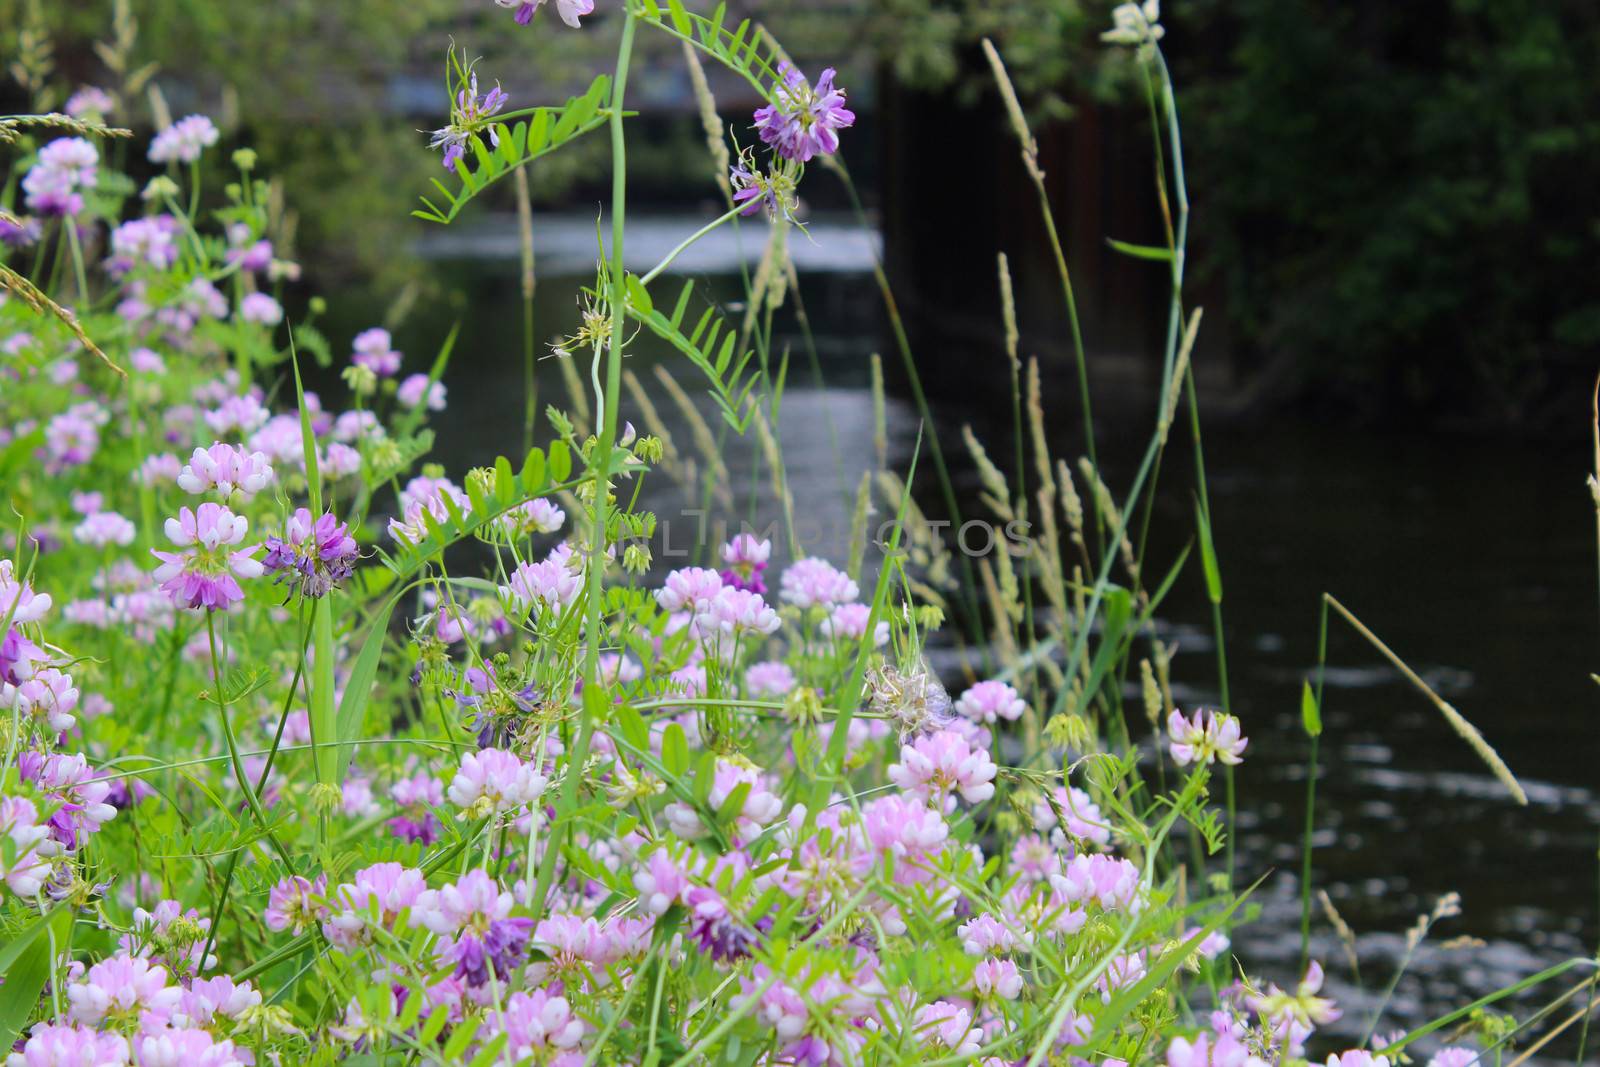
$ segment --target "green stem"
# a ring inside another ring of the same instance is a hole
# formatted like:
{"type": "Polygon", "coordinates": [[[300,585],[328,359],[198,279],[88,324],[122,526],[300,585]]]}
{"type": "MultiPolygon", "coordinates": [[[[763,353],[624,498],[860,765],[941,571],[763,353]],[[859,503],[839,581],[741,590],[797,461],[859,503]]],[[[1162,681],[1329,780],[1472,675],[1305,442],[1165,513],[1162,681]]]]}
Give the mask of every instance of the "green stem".
{"type": "Polygon", "coordinates": [[[605,390],[602,401],[604,410],[593,455],[592,521],[585,580],[584,688],[578,732],[569,755],[565,779],[535,885],[533,909],[535,918],[543,914],[557,859],[563,849],[570,813],[576,808],[580,781],[591,743],[602,690],[599,667],[602,585],[608,506],[607,495],[617,423],[617,401],[620,391],[622,349],[626,315],[625,271],[622,264],[626,197],[626,151],[622,109],[635,31],[635,14],[631,5],[626,8],[609,111],[613,167],[610,301],[611,331],[607,353],[605,390]]]}
{"type": "Polygon", "coordinates": [[[724,214],[696,231],[673,248],[657,265],[640,278],[642,284],[647,285],[657,277],[685,250],[701,238],[738,215],[742,208],[734,207],[724,214]]]}
{"type": "Polygon", "coordinates": [[[243,765],[227,710],[227,703],[222,692],[223,683],[215,634],[214,611],[207,609],[206,618],[213,677],[213,692],[236,781],[244,796],[249,809],[287,867],[291,866],[289,855],[272,831],[243,765]]]}
{"type": "Polygon", "coordinates": [[[523,452],[527,453],[532,450],[537,410],[537,388],[534,325],[534,303],[536,284],[531,192],[526,174],[526,168],[519,167],[516,171],[522,260],[521,287],[523,306],[524,378],[524,417],[523,452]]]}
{"type": "Polygon", "coordinates": [[[89,292],[84,263],[84,259],[74,218],[69,217],[63,221],[63,228],[67,238],[80,302],[86,312],[89,299],[89,292]]]}
{"type": "MultiPolygon", "coordinates": [[[[257,779],[255,789],[258,794],[264,789],[280,746],[295,693],[298,688],[311,635],[309,626],[302,626],[302,638],[299,655],[291,682],[285,697],[276,731],[263,767],[257,779]]],[[[228,900],[231,884],[243,845],[231,851],[224,873],[222,886],[212,911],[211,923],[200,959],[202,968],[216,942],[216,938],[228,900]]]]}
{"type": "MultiPolygon", "coordinates": [[[[1318,733],[1312,734],[1308,765],[1305,822],[1303,834],[1303,852],[1301,882],[1301,972],[1303,973],[1309,960],[1310,908],[1316,782],[1318,773],[1320,727],[1318,733]]],[[[1320,606],[1318,650],[1314,698],[1318,719],[1321,719],[1325,674],[1328,606],[1325,598],[1320,606]]]]}

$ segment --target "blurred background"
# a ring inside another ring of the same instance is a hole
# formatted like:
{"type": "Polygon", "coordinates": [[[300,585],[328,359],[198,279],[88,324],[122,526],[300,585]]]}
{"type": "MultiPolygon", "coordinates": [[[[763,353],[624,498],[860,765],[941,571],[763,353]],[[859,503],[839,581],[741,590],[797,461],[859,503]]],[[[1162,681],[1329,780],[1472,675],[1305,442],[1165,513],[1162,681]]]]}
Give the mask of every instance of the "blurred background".
{"type": "MultiPolygon", "coordinates": [[[[1472,952],[1425,946],[1396,994],[1391,1021],[1412,1023],[1562,958],[1595,950],[1600,763],[1593,670],[1597,630],[1590,396],[1600,361],[1600,5],[1584,0],[1175,0],[1163,6],[1164,48],[1177,86],[1193,215],[1187,300],[1206,309],[1195,359],[1237,712],[1253,742],[1240,778],[1242,869],[1273,873],[1240,953],[1282,981],[1298,955],[1297,861],[1305,773],[1297,694],[1316,653],[1317,595],[1333,591],[1483,731],[1527,786],[1532,805],[1517,809],[1428,704],[1346,629],[1332,633],[1315,878],[1362,937],[1363,994],[1321,914],[1314,928],[1355,1034],[1405,946],[1404,930],[1445,891],[1460,890],[1465,913],[1440,931],[1486,942],[1472,952]]],[[[1023,352],[1040,357],[1056,451],[1072,461],[1084,446],[1070,336],[1037,204],[978,46],[988,36],[1004,55],[1035,130],[1082,311],[1100,458],[1120,496],[1154,419],[1167,301],[1165,266],[1116,254],[1105,239],[1162,244],[1147,98],[1128,53],[1099,43],[1112,4],[1091,0],[748,0],[730,11],[766,23],[806,72],[833,65],[859,119],[842,147],[862,210],[835,174],[813,166],[802,190],[810,235],[789,238],[801,285],[776,322],[776,346],[794,354],[780,427],[793,493],[843,540],[852,490],[872,451],[868,356],[885,354],[892,461],[908,461],[920,423],[871,271],[884,263],[959,492],[974,499],[978,485],[957,434],[967,424],[1001,456],[1012,432],[994,255],[1006,252],[1016,281],[1023,352]]],[[[514,184],[506,182],[446,229],[409,216],[440,167],[422,132],[446,122],[445,55],[453,40],[518,107],[558,102],[612,63],[618,21],[608,0],[575,32],[544,12],[526,28],[488,0],[132,1],[120,53],[112,3],[0,0],[0,52],[11,58],[0,106],[22,111],[41,85],[130,87],[114,120],[149,133],[152,85],[173,115],[205,111],[282,186],[278,247],[304,268],[288,302],[328,298],[318,324],[338,355],[363,327],[388,324],[415,371],[460,323],[436,457],[455,474],[518,446],[522,417],[522,308],[514,184]]],[[[723,208],[691,84],[677,43],[645,34],[630,92],[631,261],[644,266],[723,208]]],[[[611,180],[604,140],[586,139],[532,167],[539,345],[576,326],[576,288],[593,279],[594,228],[611,180]]],[[[1161,612],[1186,704],[1218,699],[1204,583],[1193,566],[1161,612]]],[[[764,225],[716,232],[676,267],[730,301],[765,243],[764,225]]],[[[1175,443],[1151,534],[1155,559],[1172,559],[1193,535],[1191,463],[1175,443]]],[[[755,99],[744,84],[707,67],[722,117],[744,144],[755,99]]],[[[540,396],[562,403],[560,374],[542,361],[540,396]]],[[[940,512],[935,484],[919,477],[918,501],[940,512]]],[[[228,152],[208,153],[220,183],[228,152]]]]}

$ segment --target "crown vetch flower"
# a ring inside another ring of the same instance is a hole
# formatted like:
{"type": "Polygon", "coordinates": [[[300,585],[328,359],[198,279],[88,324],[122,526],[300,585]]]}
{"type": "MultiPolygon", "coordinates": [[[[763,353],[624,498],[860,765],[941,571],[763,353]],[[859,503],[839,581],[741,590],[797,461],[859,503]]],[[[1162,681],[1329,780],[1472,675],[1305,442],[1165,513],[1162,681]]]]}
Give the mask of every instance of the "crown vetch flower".
{"type": "Polygon", "coordinates": [[[359,333],[353,340],[351,362],[356,365],[366,367],[380,376],[388,377],[398,372],[403,354],[393,348],[392,339],[389,331],[380,327],[373,327],[359,333]]]}
{"type": "Polygon", "coordinates": [[[566,516],[564,510],[545,497],[524,502],[510,509],[494,520],[494,525],[508,538],[530,537],[535,534],[558,532],[563,526],[566,516]]]}
{"type": "Polygon", "coordinates": [[[313,882],[302,876],[294,875],[281,880],[271,888],[267,905],[262,915],[268,928],[275,931],[290,930],[296,934],[326,917],[326,910],[315,901],[324,895],[326,887],[325,875],[313,882]]]}
{"type": "Polygon", "coordinates": [[[202,1029],[180,1029],[168,1027],[157,1029],[147,1028],[134,1039],[138,1067],[246,1067],[250,1054],[245,1050],[236,1048],[231,1040],[221,1039],[202,1029]]]}
{"type": "Polygon", "coordinates": [[[148,158],[155,163],[193,163],[198,161],[204,149],[215,144],[219,138],[219,132],[211,120],[204,115],[192,114],[179,120],[156,135],[148,149],[148,158]]]}
{"type": "Polygon", "coordinates": [[[283,320],[283,309],[276,299],[267,293],[256,292],[245,295],[239,305],[239,315],[243,320],[270,327],[278,325],[283,320]]]}
{"type": "Polygon", "coordinates": [[[972,748],[965,737],[953,730],[943,729],[916,739],[902,746],[900,762],[889,767],[888,776],[894,784],[948,814],[955,810],[957,793],[969,803],[976,804],[990,798],[995,792],[994,782],[998,769],[985,750],[972,748]]]}
{"type": "Polygon", "coordinates": [[[414,409],[425,405],[427,410],[440,411],[446,408],[446,389],[442,383],[430,380],[428,375],[414,374],[407,377],[399,386],[396,393],[397,400],[406,407],[414,409]]]}
{"type": "Polygon", "coordinates": [[[1182,767],[1190,763],[1209,764],[1216,760],[1228,765],[1238,765],[1242,760],[1242,754],[1248,744],[1248,739],[1242,736],[1240,722],[1236,717],[1207,709],[1197,709],[1187,721],[1179,710],[1174,709],[1168,717],[1169,750],[1175,762],[1182,767]]]}
{"type": "Polygon", "coordinates": [[[512,894],[502,890],[484,870],[471,870],[456,883],[421,893],[413,907],[414,920],[443,938],[436,950],[438,957],[455,965],[455,974],[472,986],[486,985],[491,974],[504,982],[525,958],[534,922],[527,917],[511,917],[512,894]]]}
{"type": "Polygon", "coordinates": [[[106,822],[115,817],[116,809],[109,801],[112,787],[105,781],[96,779],[94,771],[83,754],[53,753],[45,754],[29,751],[17,758],[22,779],[32,782],[51,799],[56,808],[46,821],[53,838],[68,850],[76,850],[106,822]]]}
{"type": "Polygon", "coordinates": [[[702,634],[719,633],[731,635],[757,634],[770,635],[779,628],[780,621],[776,612],[768,606],[761,595],[744,589],[725,587],[714,596],[706,610],[695,616],[696,629],[702,634]]]}
{"type": "Polygon", "coordinates": [[[487,1013],[482,1031],[486,1041],[504,1032],[507,1037],[504,1054],[508,1060],[519,1063],[535,1061],[536,1055],[547,1055],[541,1050],[560,1050],[574,1048],[584,1036],[585,1028],[583,1021],[575,1015],[566,999],[543,988],[537,988],[529,992],[517,992],[508,997],[502,1011],[487,1013]]]}
{"type": "Polygon", "coordinates": [[[177,517],[166,520],[165,532],[181,552],[151,551],[163,563],[152,574],[176,606],[196,610],[216,610],[243,599],[243,592],[236,578],[254,578],[263,574],[263,564],[252,557],[255,547],[230,551],[231,546],[241,544],[248,529],[248,521],[222,505],[207,501],[194,510],[183,506],[177,517]]]}
{"type": "MultiPolygon", "coordinates": [[[[555,0],[557,12],[562,21],[572,28],[576,29],[581,28],[580,17],[593,13],[593,0],[555,0]]],[[[528,25],[537,10],[546,0],[494,0],[498,7],[514,10],[514,20],[520,25],[528,25]]]]}
{"type": "Polygon", "coordinates": [[[826,561],[818,558],[807,558],[794,562],[783,574],[781,580],[781,599],[804,609],[817,605],[831,606],[854,601],[859,595],[858,585],[844,573],[826,561]]]}
{"type": "Polygon", "coordinates": [[[0,619],[9,618],[12,624],[36,623],[44,618],[53,603],[49,594],[36,594],[28,580],[15,578],[13,560],[0,558],[0,619]]]}
{"type": "Polygon", "coordinates": [[[1085,841],[1104,846],[1110,843],[1110,828],[1100,809],[1085,791],[1079,788],[1058,786],[1035,802],[1032,812],[1035,828],[1041,831],[1050,831],[1052,840],[1060,847],[1066,844],[1061,831],[1079,841],[1085,841]],[[1065,817],[1065,826],[1060,825],[1060,817],[1065,817]]]}
{"type": "Polygon", "coordinates": [[[1202,1033],[1192,1041],[1177,1036],[1169,1045],[1166,1055],[1166,1067],[1267,1067],[1266,1061],[1253,1054],[1238,1036],[1228,1033],[1210,1035],[1202,1033]]]}
{"type": "Polygon", "coordinates": [[[1012,686],[1001,681],[987,680],[978,683],[967,690],[955,704],[955,710],[973,721],[992,725],[999,720],[1014,721],[1024,713],[1026,706],[1012,686]]]}
{"type": "Polygon", "coordinates": [[[768,565],[772,546],[770,540],[759,539],[747,532],[740,532],[721,547],[723,569],[720,574],[721,581],[726,585],[764,595],[766,591],[763,573],[768,565]]]}
{"type": "Polygon", "coordinates": [[[537,801],[549,783],[533,765],[525,763],[514,754],[500,749],[488,748],[478,752],[469,752],[463,756],[459,769],[448,787],[447,794],[451,802],[463,809],[462,818],[479,818],[511,811],[537,801]]]}
{"type": "Polygon", "coordinates": [[[339,885],[329,896],[329,914],[322,923],[323,934],[334,944],[347,950],[370,941],[369,926],[375,922],[385,929],[391,929],[401,913],[415,904],[427,887],[422,871],[394,862],[381,862],[356,872],[353,882],[339,885]]]}
{"type": "Polygon", "coordinates": [[[387,824],[394,835],[402,840],[419,841],[426,845],[431,844],[439,838],[440,822],[431,809],[444,803],[444,790],[436,778],[423,771],[413,776],[396,781],[390,788],[390,798],[402,809],[387,824]]]}
{"type": "MultiPolygon", "coordinates": [[[[449,125],[433,131],[428,148],[444,148],[442,164],[446,170],[456,171],[466,152],[466,145],[478,131],[485,132],[494,147],[499,147],[498,130],[490,120],[503,108],[509,97],[498,84],[486,94],[478,96],[476,73],[470,73],[467,87],[458,91],[449,125]]],[[[398,353],[388,353],[394,356],[394,369],[385,371],[376,365],[367,364],[380,374],[393,374],[398,368],[398,353]]],[[[375,335],[368,340],[375,348],[377,339],[375,335]]],[[[389,336],[384,332],[383,343],[387,345],[389,336]]],[[[363,337],[375,332],[369,330],[363,337]]]]}
{"type": "Polygon", "coordinates": [[[74,536],[80,543],[95,547],[131,544],[137,533],[132,522],[117,512],[93,512],[74,528],[74,536]]]}
{"type": "Polygon", "coordinates": [[[66,101],[65,108],[67,114],[73,117],[103,121],[116,108],[116,96],[110,92],[97,86],[83,86],[74,92],[66,101]]]}
{"type": "Polygon", "coordinates": [[[175,218],[169,214],[161,214],[127,221],[117,226],[111,233],[111,255],[105,262],[106,269],[114,276],[121,276],[143,264],[159,270],[169,269],[177,260],[179,251],[177,242],[180,228],[175,218]]]}
{"type": "Polygon", "coordinates": [[[1015,962],[1007,959],[985,959],[977,964],[974,971],[973,985],[980,998],[1014,1000],[1019,997],[1023,988],[1023,979],[1015,962]]]}
{"type": "Polygon", "coordinates": [[[0,879],[13,894],[28,900],[34,900],[50,873],[50,862],[46,854],[54,851],[48,826],[39,825],[37,812],[33,804],[24,797],[8,796],[0,799],[0,834],[9,840],[9,847],[0,851],[0,879]]]}
{"type": "Polygon", "coordinates": [[[36,164],[29,171],[22,183],[28,209],[42,215],[75,215],[83,210],[84,202],[80,191],[98,185],[99,154],[94,144],[81,136],[53,140],[40,150],[36,164]]]}
{"type": "Polygon", "coordinates": [[[241,445],[215,443],[206,448],[196,448],[189,462],[182,468],[177,477],[177,486],[187,492],[198,495],[213,490],[226,501],[248,501],[272,483],[275,474],[266,454],[260,451],[248,451],[241,445]]]}
{"type": "Polygon", "coordinates": [[[114,1033],[101,1033],[91,1026],[42,1023],[34,1027],[27,1039],[6,1061],[10,1067],[118,1067],[129,1062],[129,1048],[126,1038],[114,1033]]]}
{"type": "Polygon", "coordinates": [[[723,588],[724,580],[717,572],[702,567],[688,567],[675,570],[667,575],[663,585],[654,595],[662,609],[671,613],[687,612],[692,614],[707,611],[713,601],[723,588]]]}
{"type": "Polygon", "coordinates": [[[582,589],[582,576],[572,570],[559,560],[547,559],[542,561],[520,564],[512,574],[508,585],[500,587],[500,591],[519,611],[558,612],[573,605],[582,589]]]}
{"type": "Polygon", "coordinates": [[[1266,992],[1250,999],[1250,1006],[1276,1030],[1284,1030],[1296,1025],[1307,1029],[1328,1024],[1340,1018],[1342,1014],[1331,999],[1319,996],[1324,980],[1324,973],[1319,961],[1312,960],[1292,994],[1270,983],[1266,992]]]}
{"type": "Polygon", "coordinates": [[[837,130],[851,126],[855,119],[854,113],[846,108],[845,91],[834,86],[835,68],[825,68],[813,89],[798,69],[784,63],[779,67],[780,83],[774,87],[775,100],[754,113],[756,127],[762,140],[782,157],[803,163],[818,155],[832,155],[839,147],[837,130]]]}
{"type": "Polygon", "coordinates": [[[70,1007],[68,1017],[74,1022],[95,1026],[108,1019],[146,1022],[151,1019],[163,1021],[178,1004],[183,994],[182,988],[168,984],[168,970],[146,959],[122,953],[99,962],[88,970],[82,980],[66,987],[70,1007]]]}
{"type": "Polygon", "coordinates": [[[47,666],[37,670],[32,676],[13,688],[9,683],[0,683],[0,695],[10,689],[11,703],[21,716],[38,718],[52,733],[61,733],[72,728],[76,720],[72,713],[79,701],[79,690],[75,687],[71,676],[52,666],[47,666]]]}
{"type": "Polygon", "coordinates": [[[351,576],[359,556],[358,544],[348,533],[347,526],[328,511],[313,520],[308,508],[298,508],[286,523],[286,537],[269,536],[265,540],[266,553],[261,562],[264,569],[297,590],[303,598],[320,598],[351,576]]]}

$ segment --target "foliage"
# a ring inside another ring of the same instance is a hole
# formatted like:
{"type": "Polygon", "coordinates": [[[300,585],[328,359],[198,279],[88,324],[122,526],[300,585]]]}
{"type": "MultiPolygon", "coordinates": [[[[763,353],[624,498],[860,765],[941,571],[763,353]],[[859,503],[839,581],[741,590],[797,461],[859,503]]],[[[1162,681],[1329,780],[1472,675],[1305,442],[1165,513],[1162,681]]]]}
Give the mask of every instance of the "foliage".
{"type": "Polygon", "coordinates": [[[1600,176],[1600,89],[1590,60],[1600,42],[1600,20],[1591,4],[1531,1],[1329,7],[1314,3],[1247,0],[1214,8],[1219,34],[1235,43],[1223,70],[1197,62],[1203,80],[1193,95],[1191,133],[1209,197],[1204,233],[1209,268],[1227,284],[1229,314],[1270,372],[1271,388],[1284,393],[1306,391],[1364,411],[1407,405],[1498,419],[1517,418],[1569,379],[1561,364],[1600,343],[1600,305],[1591,287],[1571,283],[1600,252],[1600,219],[1591,198],[1573,194],[1600,176]]]}

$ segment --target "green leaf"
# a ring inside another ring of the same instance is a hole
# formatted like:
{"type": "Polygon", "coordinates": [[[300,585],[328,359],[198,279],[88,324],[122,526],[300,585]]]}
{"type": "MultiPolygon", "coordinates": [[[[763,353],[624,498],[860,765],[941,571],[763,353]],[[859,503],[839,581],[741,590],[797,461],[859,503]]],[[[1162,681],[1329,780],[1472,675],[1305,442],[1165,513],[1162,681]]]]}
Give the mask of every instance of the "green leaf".
{"type": "Polygon", "coordinates": [[[1223,597],[1223,586],[1212,537],[1209,521],[1204,509],[1197,504],[1196,509],[1204,574],[1208,597],[1213,604],[1221,604],[1223,597]]]}
{"type": "Polygon", "coordinates": [[[622,705],[616,712],[617,723],[625,741],[635,749],[647,750],[649,745],[649,730],[642,717],[631,705],[622,705]]]}
{"type": "MultiPolygon", "coordinates": [[[[371,627],[353,665],[338,709],[337,728],[337,741],[344,746],[357,739],[376,676],[387,634],[389,620],[402,593],[396,593],[387,600],[374,615],[371,627]]],[[[347,761],[340,758],[341,767],[347,761]]]]}
{"type": "Polygon", "coordinates": [[[674,777],[681,778],[689,766],[689,756],[685,733],[681,725],[675,722],[668,724],[663,734],[661,755],[663,767],[674,777]]]}
{"type": "Polygon", "coordinates": [[[549,447],[548,456],[548,466],[550,477],[556,482],[564,482],[569,479],[572,469],[572,460],[569,449],[564,440],[554,440],[549,447]]]}
{"type": "Polygon", "coordinates": [[[671,18],[678,32],[686,35],[692,33],[692,26],[689,16],[680,0],[668,0],[668,6],[671,18]]]}
{"type": "Polygon", "coordinates": [[[653,303],[643,283],[634,274],[626,274],[625,281],[628,303],[639,310],[646,315],[653,311],[653,303]]]}
{"type": "Polygon", "coordinates": [[[289,333],[296,397],[301,428],[303,454],[311,508],[314,517],[322,513],[320,477],[317,464],[316,445],[308,408],[305,403],[305,396],[295,344],[294,332],[291,328],[289,333]]]}
{"type": "Polygon", "coordinates": [[[1301,704],[1301,714],[1303,728],[1308,736],[1314,738],[1319,737],[1322,731],[1322,722],[1316,697],[1309,681],[1304,681],[1303,686],[1301,704]]]}
{"type": "Polygon", "coordinates": [[[1107,242],[1114,250],[1134,258],[1170,262],[1174,259],[1171,250],[1165,247],[1133,244],[1113,239],[1107,238],[1107,242]]]}
{"type": "Polygon", "coordinates": [[[45,931],[54,925],[56,941],[62,942],[70,931],[72,914],[69,908],[59,908],[34,923],[18,939],[20,946],[11,954],[16,942],[2,951],[11,958],[4,971],[4,984],[0,986],[0,1047],[9,1048],[21,1032],[37,1005],[51,968],[50,943],[45,931]]]}
{"type": "Polygon", "coordinates": [[[493,495],[498,502],[508,502],[513,499],[517,487],[515,478],[511,470],[509,460],[503,456],[497,456],[494,466],[494,478],[493,495]]]}
{"type": "Polygon", "coordinates": [[[534,493],[545,485],[546,470],[545,455],[541,449],[535,447],[529,451],[518,477],[519,484],[524,493],[534,493]]]}

